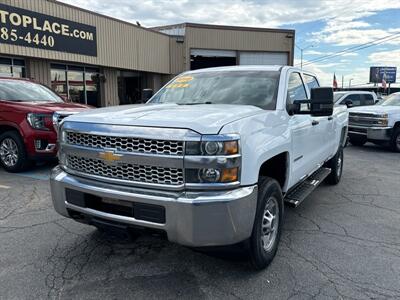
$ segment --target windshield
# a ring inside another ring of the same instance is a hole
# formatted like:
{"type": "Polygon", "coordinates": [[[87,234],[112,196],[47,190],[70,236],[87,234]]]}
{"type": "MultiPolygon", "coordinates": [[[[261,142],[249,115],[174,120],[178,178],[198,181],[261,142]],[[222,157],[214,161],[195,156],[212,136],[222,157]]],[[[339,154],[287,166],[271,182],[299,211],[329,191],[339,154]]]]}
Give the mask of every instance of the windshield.
{"type": "Polygon", "coordinates": [[[393,94],[389,96],[379,105],[386,106],[400,106],[400,94],[393,94]]]}
{"type": "Polygon", "coordinates": [[[347,93],[344,92],[335,92],[334,95],[334,102],[336,102],[345,94],[347,93]]]}
{"type": "Polygon", "coordinates": [[[173,103],[183,105],[206,104],[227,104],[252,105],[269,110],[274,110],[276,107],[276,97],[280,73],[276,71],[226,71],[214,72],[203,72],[188,74],[184,74],[176,78],[156,94],[148,103],[173,103]]]}
{"type": "Polygon", "coordinates": [[[0,100],[12,101],[25,102],[32,102],[37,101],[44,102],[64,102],[61,98],[45,86],[31,82],[19,80],[0,80],[0,100]]]}

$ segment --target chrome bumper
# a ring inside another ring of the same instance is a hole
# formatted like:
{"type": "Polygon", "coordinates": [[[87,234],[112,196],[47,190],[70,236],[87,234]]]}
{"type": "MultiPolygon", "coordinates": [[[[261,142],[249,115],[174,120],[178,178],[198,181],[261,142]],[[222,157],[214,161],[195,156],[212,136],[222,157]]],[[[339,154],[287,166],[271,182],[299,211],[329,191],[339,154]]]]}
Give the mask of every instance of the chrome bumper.
{"type": "Polygon", "coordinates": [[[391,138],[391,134],[392,128],[390,127],[369,127],[355,126],[349,125],[348,135],[358,135],[365,136],[369,140],[374,140],[389,141],[391,138]]]}
{"type": "Polygon", "coordinates": [[[169,240],[184,245],[194,247],[228,245],[240,242],[250,237],[254,221],[257,203],[257,186],[243,187],[228,191],[182,192],[169,192],[134,188],[114,185],[86,179],[68,174],[58,167],[53,169],[50,181],[51,185],[52,200],[56,211],[63,216],[70,217],[67,208],[88,216],[120,223],[162,230],[166,232],[169,240]],[[134,218],[104,212],[85,207],[77,206],[67,202],[66,197],[66,189],[71,189],[99,197],[129,201],[137,203],[158,205],[165,208],[165,223],[163,224],[140,220],[134,218]]]}

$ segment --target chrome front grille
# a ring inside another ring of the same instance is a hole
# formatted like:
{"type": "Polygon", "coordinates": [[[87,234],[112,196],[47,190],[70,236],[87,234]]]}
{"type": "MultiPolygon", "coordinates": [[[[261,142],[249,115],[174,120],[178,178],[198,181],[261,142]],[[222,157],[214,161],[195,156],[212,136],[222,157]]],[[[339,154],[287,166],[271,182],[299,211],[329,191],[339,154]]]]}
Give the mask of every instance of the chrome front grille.
{"type": "Polygon", "coordinates": [[[169,168],[154,166],[145,166],[133,164],[124,164],[110,165],[101,160],[76,156],[74,155],[67,155],[67,167],[73,171],[91,175],[100,176],[109,179],[123,180],[123,181],[154,184],[160,184],[178,186],[183,184],[184,182],[183,170],[176,168],[169,168]]]}
{"type": "Polygon", "coordinates": [[[66,141],[68,144],[93,148],[104,149],[114,149],[119,151],[155,154],[168,155],[183,155],[184,149],[184,143],[181,141],[159,140],[117,136],[110,136],[89,134],[70,131],[66,133],[66,141]]]}
{"type": "Polygon", "coordinates": [[[350,112],[349,117],[349,126],[373,127],[377,127],[382,126],[382,123],[381,123],[384,118],[378,116],[373,114],[367,113],[354,113],[350,112]]]}

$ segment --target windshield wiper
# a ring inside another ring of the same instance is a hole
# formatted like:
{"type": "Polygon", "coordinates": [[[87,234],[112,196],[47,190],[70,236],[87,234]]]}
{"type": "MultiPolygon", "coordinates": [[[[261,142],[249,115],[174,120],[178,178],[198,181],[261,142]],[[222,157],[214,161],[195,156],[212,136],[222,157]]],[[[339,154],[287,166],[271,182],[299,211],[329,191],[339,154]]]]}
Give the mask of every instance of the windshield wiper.
{"type": "Polygon", "coordinates": [[[213,104],[212,102],[208,101],[206,102],[195,102],[179,103],[176,104],[180,105],[194,105],[209,104],[213,104]]]}

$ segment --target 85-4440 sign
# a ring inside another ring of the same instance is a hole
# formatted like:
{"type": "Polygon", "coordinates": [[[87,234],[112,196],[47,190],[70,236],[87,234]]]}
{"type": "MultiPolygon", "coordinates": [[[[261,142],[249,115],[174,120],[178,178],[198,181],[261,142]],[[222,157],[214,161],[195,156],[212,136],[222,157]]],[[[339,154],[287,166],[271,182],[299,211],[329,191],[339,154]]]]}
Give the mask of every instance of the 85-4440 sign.
{"type": "Polygon", "coordinates": [[[97,56],[97,45],[96,28],[85,24],[78,23],[63,19],[50,16],[11,6],[0,4],[0,44],[4,43],[17,45],[79,54],[91,56],[97,56]]]}

